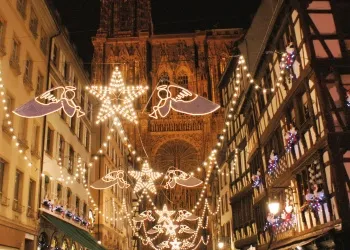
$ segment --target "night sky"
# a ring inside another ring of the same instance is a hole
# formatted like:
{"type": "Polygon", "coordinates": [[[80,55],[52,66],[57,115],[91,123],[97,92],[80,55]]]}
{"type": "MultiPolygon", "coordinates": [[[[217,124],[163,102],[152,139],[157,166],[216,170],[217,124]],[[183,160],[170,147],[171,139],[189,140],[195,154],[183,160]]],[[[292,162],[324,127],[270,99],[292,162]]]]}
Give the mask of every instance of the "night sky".
{"type": "MultiPolygon", "coordinates": [[[[190,32],[196,30],[200,30],[216,28],[248,28],[255,12],[261,0],[204,0],[178,0],[174,1],[166,0],[151,0],[152,15],[155,34],[190,32]]],[[[64,25],[68,28],[71,38],[76,45],[79,53],[85,64],[85,68],[89,70],[93,51],[91,37],[95,35],[99,24],[99,14],[100,0],[53,0],[54,4],[59,12],[64,25]]]]}

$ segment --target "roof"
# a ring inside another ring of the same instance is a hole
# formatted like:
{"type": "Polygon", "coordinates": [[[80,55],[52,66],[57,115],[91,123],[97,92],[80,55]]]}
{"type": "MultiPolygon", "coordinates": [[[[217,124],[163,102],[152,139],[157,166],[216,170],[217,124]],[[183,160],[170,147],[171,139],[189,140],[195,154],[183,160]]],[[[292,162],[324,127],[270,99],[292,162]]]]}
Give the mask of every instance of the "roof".
{"type": "Polygon", "coordinates": [[[260,5],[257,11],[250,27],[247,32],[243,42],[238,46],[242,54],[245,58],[247,63],[248,68],[250,69],[250,73],[254,76],[256,72],[259,60],[266,46],[267,41],[272,31],[273,27],[282,5],[284,2],[284,0],[262,0],[260,5]]]}
{"type": "Polygon", "coordinates": [[[90,235],[90,233],[73,225],[58,218],[46,212],[42,214],[42,217],[52,224],[57,228],[63,232],[74,241],[89,249],[98,250],[104,250],[106,249],[99,244],[98,244],[96,240],[90,235]]]}

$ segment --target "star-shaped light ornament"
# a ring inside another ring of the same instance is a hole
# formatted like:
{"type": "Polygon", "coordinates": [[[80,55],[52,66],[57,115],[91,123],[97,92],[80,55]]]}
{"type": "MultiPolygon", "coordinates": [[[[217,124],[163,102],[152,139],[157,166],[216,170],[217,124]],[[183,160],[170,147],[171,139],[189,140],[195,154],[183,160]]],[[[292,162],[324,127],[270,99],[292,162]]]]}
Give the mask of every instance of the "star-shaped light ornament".
{"type": "Polygon", "coordinates": [[[174,224],[171,222],[169,223],[164,223],[163,227],[166,229],[166,235],[175,236],[176,234],[176,230],[179,226],[174,224]]]}
{"type": "Polygon", "coordinates": [[[146,92],[149,86],[138,86],[132,85],[127,87],[124,82],[120,71],[118,67],[116,67],[112,75],[110,82],[108,86],[100,86],[94,85],[86,87],[87,90],[101,101],[102,103],[97,116],[97,124],[106,120],[106,119],[115,117],[119,115],[131,122],[137,124],[138,122],[136,112],[133,106],[132,102],[146,92]]]}
{"type": "Polygon", "coordinates": [[[171,242],[170,243],[172,246],[172,250],[180,250],[180,246],[182,242],[178,241],[178,239],[176,238],[171,242]]]}
{"type": "Polygon", "coordinates": [[[156,194],[156,189],[154,183],[154,181],[161,177],[162,173],[157,172],[153,172],[153,171],[149,166],[148,162],[146,161],[145,161],[142,166],[142,167],[141,171],[130,171],[128,172],[132,177],[136,179],[136,184],[134,188],[135,193],[141,190],[143,190],[147,189],[154,194],[156,194]]]}
{"type": "Polygon", "coordinates": [[[170,218],[175,212],[176,211],[168,210],[168,209],[166,204],[165,203],[162,210],[157,210],[156,213],[160,216],[157,223],[159,224],[163,222],[171,223],[169,222],[171,222],[171,218],[170,218]]]}

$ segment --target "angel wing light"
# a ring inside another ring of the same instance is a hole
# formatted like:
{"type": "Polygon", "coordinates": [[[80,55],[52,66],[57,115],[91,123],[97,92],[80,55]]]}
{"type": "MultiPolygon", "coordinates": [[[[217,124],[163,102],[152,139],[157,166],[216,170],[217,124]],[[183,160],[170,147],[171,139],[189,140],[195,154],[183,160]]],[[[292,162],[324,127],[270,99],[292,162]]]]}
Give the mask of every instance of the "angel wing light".
{"type": "Polygon", "coordinates": [[[63,109],[64,112],[70,117],[74,116],[76,113],[78,118],[85,114],[81,109],[81,107],[75,104],[74,100],[76,88],[72,86],[68,86],[64,87],[60,86],[49,90],[32,100],[15,109],[13,112],[14,113],[19,116],[29,118],[41,117],[63,109]]]}
{"type": "Polygon", "coordinates": [[[178,213],[178,217],[176,219],[177,222],[180,222],[184,220],[193,221],[198,219],[199,217],[186,210],[179,210],[178,213]]]}
{"type": "Polygon", "coordinates": [[[167,182],[166,182],[164,187],[167,189],[171,189],[175,187],[176,184],[187,187],[194,187],[199,185],[203,183],[204,182],[191,175],[181,170],[175,169],[177,170],[168,170],[166,174],[167,182]]]}
{"type": "Polygon", "coordinates": [[[121,188],[127,188],[130,186],[124,179],[124,171],[120,170],[116,170],[109,173],[103,177],[92,184],[91,185],[90,187],[94,189],[106,189],[111,187],[115,185],[116,184],[121,188]]]}
{"type": "Polygon", "coordinates": [[[163,118],[168,115],[171,110],[174,110],[181,113],[192,115],[205,115],[213,112],[220,108],[220,105],[214,103],[205,98],[193,93],[186,89],[177,85],[162,85],[157,88],[158,92],[157,94],[160,100],[156,106],[153,106],[153,111],[149,116],[153,118],[158,119],[158,115],[163,118]]]}

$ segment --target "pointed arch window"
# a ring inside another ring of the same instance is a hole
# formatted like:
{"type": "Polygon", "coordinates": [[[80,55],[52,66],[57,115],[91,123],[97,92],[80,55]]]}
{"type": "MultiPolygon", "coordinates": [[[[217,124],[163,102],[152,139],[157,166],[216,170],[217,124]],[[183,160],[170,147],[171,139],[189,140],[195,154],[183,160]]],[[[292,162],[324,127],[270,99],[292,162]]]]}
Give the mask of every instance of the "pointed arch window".
{"type": "Polygon", "coordinates": [[[178,85],[179,85],[184,88],[188,89],[188,75],[183,71],[181,71],[178,76],[177,79],[177,81],[178,85]]]}
{"type": "Polygon", "coordinates": [[[168,72],[164,72],[166,71],[162,72],[159,76],[158,82],[159,81],[161,81],[162,84],[169,84],[170,78],[168,72]]]}

